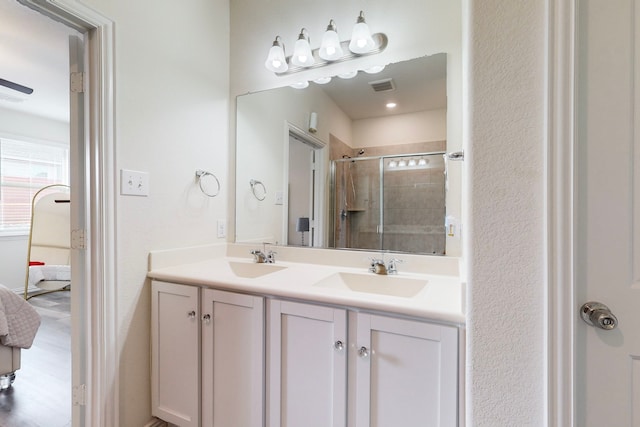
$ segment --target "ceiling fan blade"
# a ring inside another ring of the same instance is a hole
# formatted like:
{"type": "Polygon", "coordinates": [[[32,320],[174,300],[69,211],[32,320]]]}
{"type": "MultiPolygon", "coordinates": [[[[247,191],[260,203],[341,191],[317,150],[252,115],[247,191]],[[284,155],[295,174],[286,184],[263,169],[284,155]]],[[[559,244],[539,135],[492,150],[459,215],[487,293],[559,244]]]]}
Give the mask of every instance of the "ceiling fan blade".
{"type": "Polygon", "coordinates": [[[4,79],[0,79],[0,85],[8,88],[28,95],[33,93],[34,89],[12,82],[4,79]]]}

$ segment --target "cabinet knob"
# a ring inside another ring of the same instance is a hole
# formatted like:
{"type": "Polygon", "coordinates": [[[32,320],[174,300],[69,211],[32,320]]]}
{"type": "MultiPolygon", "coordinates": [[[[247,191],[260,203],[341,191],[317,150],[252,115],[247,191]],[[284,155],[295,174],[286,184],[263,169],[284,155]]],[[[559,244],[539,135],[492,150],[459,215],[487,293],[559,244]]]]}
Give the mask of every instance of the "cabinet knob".
{"type": "Polygon", "coordinates": [[[193,310],[187,313],[189,319],[195,319],[196,316],[196,312],[193,310]]]}
{"type": "Polygon", "coordinates": [[[210,314],[206,314],[202,316],[202,319],[205,324],[209,324],[211,320],[211,316],[210,314]]]}
{"type": "Polygon", "coordinates": [[[367,347],[362,346],[358,351],[358,355],[363,358],[367,358],[369,355],[369,349],[365,348],[367,347]]]}
{"type": "Polygon", "coordinates": [[[339,351],[343,350],[344,346],[343,342],[340,340],[339,340],[334,343],[334,348],[339,351]]]}

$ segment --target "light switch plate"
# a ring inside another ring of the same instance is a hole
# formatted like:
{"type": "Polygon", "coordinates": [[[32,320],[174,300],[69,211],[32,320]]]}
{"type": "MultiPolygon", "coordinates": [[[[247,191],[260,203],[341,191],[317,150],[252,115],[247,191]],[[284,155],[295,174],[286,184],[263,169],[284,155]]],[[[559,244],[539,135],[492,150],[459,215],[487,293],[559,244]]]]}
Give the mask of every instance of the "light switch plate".
{"type": "Polygon", "coordinates": [[[276,192],[275,193],[275,205],[283,205],[284,203],[284,194],[282,191],[278,191],[276,192]]]}
{"type": "Polygon", "coordinates": [[[121,185],[121,195],[143,196],[145,197],[149,195],[149,176],[147,172],[144,172],[121,169],[120,183],[121,185]]]}

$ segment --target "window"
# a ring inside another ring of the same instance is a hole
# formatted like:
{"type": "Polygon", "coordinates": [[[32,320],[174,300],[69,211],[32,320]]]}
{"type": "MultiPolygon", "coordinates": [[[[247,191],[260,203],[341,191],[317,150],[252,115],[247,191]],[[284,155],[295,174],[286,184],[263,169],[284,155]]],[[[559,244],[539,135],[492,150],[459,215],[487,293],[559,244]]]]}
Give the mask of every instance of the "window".
{"type": "Polygon", "coordinates": [[[42,142],[22,141],[10,139],[0,138],[0,235],[13,235],[28,234],[30,225],[31,211],[31,201],[34,194],[43,187],[52,184],[69,184],[69,147],[61,144],[42,142]]]}

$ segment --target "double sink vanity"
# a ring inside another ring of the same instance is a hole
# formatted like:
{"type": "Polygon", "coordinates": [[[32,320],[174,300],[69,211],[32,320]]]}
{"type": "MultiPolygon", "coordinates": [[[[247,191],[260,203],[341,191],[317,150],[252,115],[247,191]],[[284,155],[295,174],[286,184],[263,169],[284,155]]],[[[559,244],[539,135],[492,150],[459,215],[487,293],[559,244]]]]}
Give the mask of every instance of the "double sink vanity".
{"type": "MultiPolygon", "coordinates": [[[[464,348],[464,285],[459,278],[458,258],[401,255],[394,274],[379,274],[370,258],[381,258],[381,253],[285,247],[269,248],[277,254],[265,263],[250,253],[259,249],[249,244],[230,244],[151,252],[148,275],[152,281],[152,414],[177,426],[271,426],[458,426],[461,418],[462,352],[464,348]]],[[[382,262],[386,270],[389,260],[382,262]]]]}

